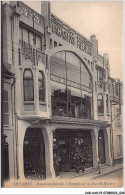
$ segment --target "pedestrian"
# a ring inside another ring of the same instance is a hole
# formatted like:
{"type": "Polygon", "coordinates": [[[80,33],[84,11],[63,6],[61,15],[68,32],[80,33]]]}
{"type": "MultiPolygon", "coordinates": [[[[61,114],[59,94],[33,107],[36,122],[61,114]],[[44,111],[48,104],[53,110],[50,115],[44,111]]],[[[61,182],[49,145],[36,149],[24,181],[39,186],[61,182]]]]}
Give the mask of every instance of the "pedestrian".
{"type": "Polygon", "coordinates": [[[82,158],[82,170],[83,174],[85,170],[85,164],[86,160],[82,158]]]}
{"type": "Polygon", "coordinates": [[[81,169],[84,174],[85,168],[85,163],[84,159],[79,156],[77,156],[76,161],[76,170],[77,174],[81,169]]]}
{"type": "Polygon", "coordinates": [[[98,174],[101,174],[101,162],[102,161],[98,160],[98,174]]]}

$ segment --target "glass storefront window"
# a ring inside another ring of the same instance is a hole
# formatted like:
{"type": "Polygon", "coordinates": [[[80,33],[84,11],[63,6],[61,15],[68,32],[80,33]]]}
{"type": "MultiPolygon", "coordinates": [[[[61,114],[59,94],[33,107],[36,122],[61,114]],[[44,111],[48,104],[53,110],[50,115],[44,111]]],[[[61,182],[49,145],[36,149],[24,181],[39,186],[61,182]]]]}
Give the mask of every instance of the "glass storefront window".
{"type": "Polygon", "coordinates": [[[51,69],[50,73],[51,73],[50,77],[51,81],[51,90],[52,110],[52,115],[56,115],[65,116],[76,118],[91,118],[91,92],[88,96],[88,92],[83,91],[86,90],[91,90],[91,79],[89,74],[85,68],[84,65],[77,56],[70,52],[62,51],[64,52],[59,52],[55,54],[55,55],[51,57],[51,69]]]}
{"type": "Polygon", "coordinates": [[[62,87],[58,86],[55,87],[54,85],[51,85],[51,97],[52,111],[52,115],[61,116],[67,116],[67,100],[66,95],[67,95],[66,93],[65,86],[62,87]]]}

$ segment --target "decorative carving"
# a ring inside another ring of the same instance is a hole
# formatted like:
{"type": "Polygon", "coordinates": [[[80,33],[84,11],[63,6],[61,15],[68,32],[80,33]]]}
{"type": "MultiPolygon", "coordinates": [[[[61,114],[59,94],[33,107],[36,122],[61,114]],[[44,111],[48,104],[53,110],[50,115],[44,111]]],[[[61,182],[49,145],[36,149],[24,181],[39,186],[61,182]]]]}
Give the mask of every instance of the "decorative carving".
{"type": "Polygon", "coordinates": [[[30,8],[26,5],[21,2],[19,5],[22,16],[23,15],[28,18],[28,19],[33,20],[34,17],[34,22],[35,22],[39,25],[43,27],[44,27],[43,17],[39,14],[30,8]]]}
{"type": "Polygon", "coordinates": [[[36,64],[35,58],[36,59],[35,53],[35,49],[33,49],[33,61],[34,67],[36,64]]]}
{"type": "Polygon", "coordinates": [[[21,53],[20,49],[21,51],[20,47],[18,51],[19,51],[19,65],[21,65],[21,53]]]}
{"type": "Polygon", "coordinates": [[[29,60],[33,61],[34,67],[37,63],[38,66],[38,62],[40,59],[42,63],[45,64],[45,54],[40,49],[36,49],[31,47],[21,47],[23,48],[19,49],[19,65],[21,65],[21,55],[20,57],[21,53],[20,51],[22,51],[22,55],[23,55],[25,59],[31,59],[29,60]]]}
{"type": "Polygon", "coordinates": [[[32,48],[23,47],[22,50],[22,54],[25,58],[26,59],[31,59],[31,61],[33,57],[32,54],[32,48]]]}
{"type": "Polygon", "coordinates": [[[41,50],[37,49],[36,50],[36,57],[37,65],[39,60],[41,60],[44,64],[45,62],[45,55],[41,50]]]}
{"type": "Polygon", "coordinates": [[[103,81],[97,81],[97,88],[103,88],[103,81]]]}

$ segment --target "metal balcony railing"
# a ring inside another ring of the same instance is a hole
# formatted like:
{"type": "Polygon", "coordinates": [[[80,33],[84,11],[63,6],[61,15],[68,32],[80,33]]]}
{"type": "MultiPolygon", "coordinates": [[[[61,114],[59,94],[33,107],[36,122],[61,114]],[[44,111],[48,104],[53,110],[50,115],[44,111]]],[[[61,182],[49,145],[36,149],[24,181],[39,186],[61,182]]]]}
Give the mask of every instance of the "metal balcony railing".
{"type": "Polygon", "coordinates": [[[30,59],[33,63],[34,61],[34,65],[38,65],[39,60],[40,61],[44,64],[45,64],[45,53],[39,49],[37,47],[37,49],[34,47],[33,47],[27,43],[23,44],[25,45],[24,47],[20,47],[19,50],[19,65],[21,65],[21,61],[22,57],[25,59],[30,59]]]}

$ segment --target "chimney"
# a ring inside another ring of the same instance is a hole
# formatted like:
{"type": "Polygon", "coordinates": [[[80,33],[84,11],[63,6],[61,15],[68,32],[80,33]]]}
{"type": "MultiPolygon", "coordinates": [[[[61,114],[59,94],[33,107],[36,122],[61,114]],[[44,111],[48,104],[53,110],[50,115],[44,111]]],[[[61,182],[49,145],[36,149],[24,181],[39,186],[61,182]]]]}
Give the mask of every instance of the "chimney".
{"type": "Polygon", "coordinates": [[[96,38],[96,34],[95,36],[94,34],[90,36],[90,41],[92,44],[92,55],[95,56],[98,54],[98,42],[96,38]]]}
{"type": "Polygon", "coordinates": [[[51,13],[50,2],[48,1],[41,1],[41,15],[44,17],[45,21],[45,27],[50,27],[51,19],[51,13]]]}
{"type": "Polygon", "coordinates": [[[110,75],[110,70],[109,59],[109,55],[110,54],[107,53],[103,54],[104,60],[104,68],[106,72],[107,76],[107,79],[110,75]]]}
{"type": "Polygon", "coordinates": [[[109,68],[109,55],[110,54],[107,53],[103,54],[104,60],[104,66],[105,68],[109,68]]]}

